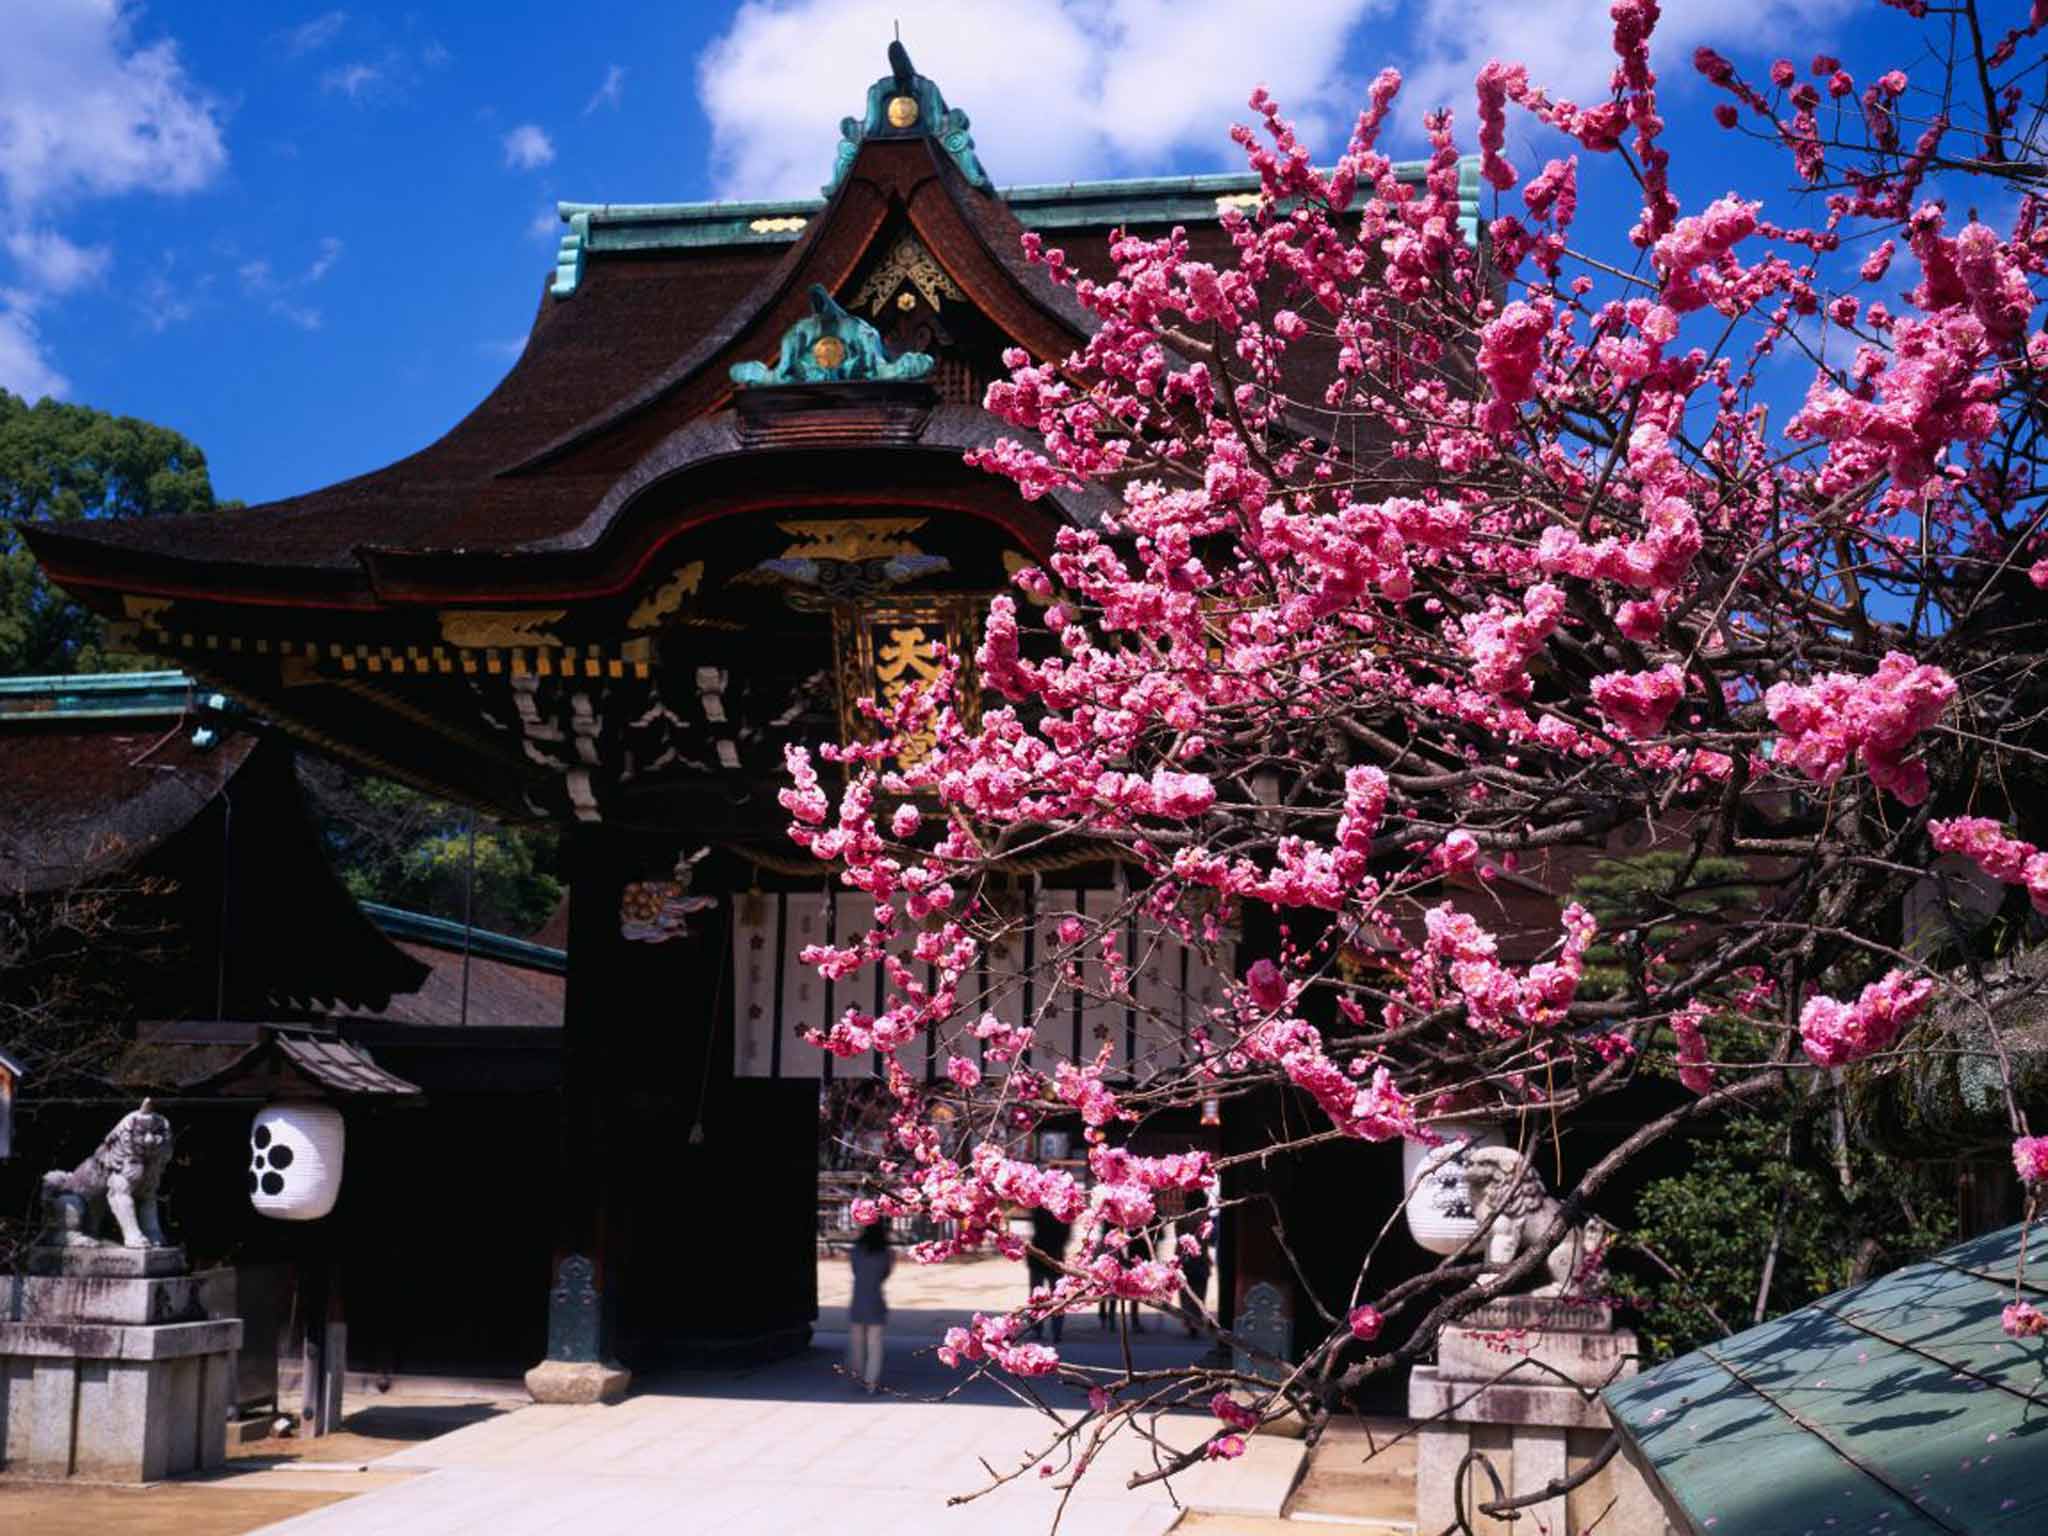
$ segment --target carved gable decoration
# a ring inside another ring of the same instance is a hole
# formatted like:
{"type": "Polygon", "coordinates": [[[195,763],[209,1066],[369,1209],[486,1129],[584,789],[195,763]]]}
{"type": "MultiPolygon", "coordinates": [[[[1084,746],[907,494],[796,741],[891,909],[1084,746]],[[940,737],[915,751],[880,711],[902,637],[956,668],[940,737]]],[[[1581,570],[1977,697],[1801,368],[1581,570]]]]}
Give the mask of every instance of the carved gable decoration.
{"type": "MultiPolygon", "coordinates": [[[[854,296],[852,309],[878,315],[906,288],[912,290],[936,311],[943,300],[966,302],[967,296],[915,236],[907,233],[899,237],[880,264],[871,271],[854,296]]],[[[913,303],[906,295],[903,304],[913,303]]]]}

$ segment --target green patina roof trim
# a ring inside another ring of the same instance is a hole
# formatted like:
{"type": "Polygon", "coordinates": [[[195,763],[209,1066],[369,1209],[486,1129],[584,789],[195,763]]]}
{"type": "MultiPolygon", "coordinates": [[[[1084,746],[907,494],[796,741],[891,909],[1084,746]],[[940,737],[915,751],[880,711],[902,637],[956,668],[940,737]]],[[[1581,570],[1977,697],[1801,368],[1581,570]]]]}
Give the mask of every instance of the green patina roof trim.
{"type": "Polygon", "coordinates": [[[390,939],[417,943],[450,952],[468,951],[474,956],[556,974],[567,974],[567,951],[484,930],[467,929],[460,923],[368,901],[359,901],[359,909],[390,939]]]}
{"type": "MultiPolygon", "coordinates": [[[[777,201],[618,204],[561,202],[557,209],[568,230],[562,239],[553,293],[560,299],[574,294],[589,254],[631,253],[758,244],[791,245],[827,203],[820,197],[777,201]]],[[[1184,176],[1019,185],[994,190],[1024,227],[1036,231],[1122,225],[1183,224],[1220,218],[1226,206],[1255,204],[1261,179],[1249,171],[1184,176]]],[[[1468,241],[1477,242],[1481,194],[1478,157],[1466,155],[1459,164],[1460,227],[1468,241]]],[[[1401,182],[1419,186],[1428,170],[1425,161],[1396,163],[1394,173],[1401,182]]]]}
{"type": "Polygon", "coordinates": [[[900,40],[891,42],[888,52],[892,73],[875,81],[869,88],[863,117],[844,117],[831,179],[822,190],[828,198],[847,174],[864,140],[930,137],[947,153],[970,184],[985,189],[990,185],[976,153],[966,112],[948,106],[936,83],[916,72],[900,40]]]}
{"type": "Polygon", "coordinates": [[[36,722],[49,720],[181,715],[200,712],[199,684],[177,670],[149,672],[20,677],[0,679],[0,722],[36,722]]]}

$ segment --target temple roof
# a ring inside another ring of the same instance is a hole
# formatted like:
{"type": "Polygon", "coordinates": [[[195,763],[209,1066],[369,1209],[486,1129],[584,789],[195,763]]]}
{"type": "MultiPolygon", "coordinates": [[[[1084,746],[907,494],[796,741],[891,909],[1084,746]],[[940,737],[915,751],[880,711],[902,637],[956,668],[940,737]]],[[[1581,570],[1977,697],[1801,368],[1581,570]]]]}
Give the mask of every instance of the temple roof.
{"type": "MultiPolygon", "coordinates": [[[[0,679],[0,889],[10,896],[61,893],[88,883],[117,881],[125,898],[148,904],[153,917],[130,939],[116,924],[91,942],[166,951],[166,958],[137,974],[162,992],[150,1005],[211,1011],[221,1003],[288,1010],[342,1007],[376,1011],[422,984],[431,969],[379,932],[334,877],[300,795],[287,745],[235,721],[232,706],[183,673],[150,673],[0,679]],[[177,924],[176,933],[156,934],[156,922],[177,924]]],[[[116,957],[106,952],[92,962],[111,971],[116,957]]]]}
{"type": "MultiPolygon", "coordinates": [[[[824,197],[774,203],[561,205],[567,231],[520,358],[490,394],[437,441],[384,468],[263,506],[194,518],[32,525],[23,534],[54,582],[118,625],[110,644],[177,660],[303,740],[416,788],[508,815],[691,824],[740,836],[781,815],[766,791],[786,742],[849,730],[848,701],[871,683],[843,583],[922,607],[897,623],[927,665],[940,645],[971,655],[970,610],[1007,584],[1018,562],[1045,558],[1062,526],[1094,525],[1112,499],[1100,485],[1026,499],[1009,479],[965,464],[966,452],[1023,433],[981,408],[1011,349],[1054,362],[1084,346],[1095,319],[1026,252],[1026,231],[1056,232],[1076,270],[1110,277],[1109,233],[1184,228],[1192,258],[1223,264],[1235,253],[1224,215],[1258,200],[1251,174],[995,188],[981,164],[966,119],[895,45],[859,116],[844,120],[824,197]],[[839,587],[793,591],[787,573],[828,567],[839,587]]],[[[1312,335],[1289,349],[1289,392],[1315,400],[1336,363],[1336,339],[1312,335]]],[[[1463,213],[1476,231],[1477,167],[1464,168],[1463,213]]]]}
{"type": "MultiPolygon", "coordinates": [[[[791,245],[828,206],[824,197],[761,202],[595,203],[562,201],[557,212],[565,226],[551,293],[560,299],[576,292],[585,265],[592,257],[692,249],[791,245]]],[[[1261,200],[1257,174],[1233,172],[1184,176],[1020,184],[996,189],[996,195],[1023,229],[1038,232],[1104,233],[1119,227],[1142,229],[1180,225],[1196,228],[1217,223],[1229,209],[1249,210],[1261,200]]],[[[1479,206],[1477,160],[1461,164],[1461,225],[1468,239],[1477,239],[1479,206]]],[[[1425,176],[1426,162],[1397,163],[1394,174],[1401,182],[1420,185],[1425,176]]]]}
{"type": "Polygon", "coordinates": [[[242,768],[256,744],[255,737],[200,736],[200,693],[191,680],[175,672],[98,677],[0,679],[0,891],[27,895],[66,888],[135,864],[189,824],[242,768]]]}
{"type": "MultiPolygon", "coordinates": [[[[870,86],[863,116],[846,118],[826,196],[772,202],[560,203],[566,231],[520,358],[492,393],[437,441],[386,468],[259,507],[171,524],[149,520],[33,527],[28,537],[55,577],[82,599],[113,612],[117,593],[245,595],[288,588],[304,597],[350,607],[409,585],[401,571],[409,555],[458,555],[481,585],[492,560],[582,552],[610,536],[611,520],[590,513],[668,434],[726,413],[735,396],[726,363],[766,355],[801,314],[810,283],[858,306],[856,283],[913,269],[937,312],[935,284],[994,323],[988,355],[1014,344],[1042,358],[1063,356],[1093,329],[1093,319],[1021,249],[1026,230],[1058,232],[1079,270],[1108,276],[1107,237],[1113,230],[1185,227],[1198,258],[1227,259],[1223,214],[1258,204],[1259,179],[1247,173],[991,187],[977,157],[967,121],[894,44],[888,73],[870,86]]],[[[938,393],[962,420],[892,446],[948,459],[999,434],[1020,435],[979,410],[985,377],[970,368],[938,393]]],[[[1461,168],[1464,223],[1477,235],[1477,162],[1461,168]]],[[[1401,180],[1421,183],[1424,164],[1398,166],[1401,180]]],[[[1307,373],[1327,362],[1310,345],[1301,358],[1307,373]]]]}

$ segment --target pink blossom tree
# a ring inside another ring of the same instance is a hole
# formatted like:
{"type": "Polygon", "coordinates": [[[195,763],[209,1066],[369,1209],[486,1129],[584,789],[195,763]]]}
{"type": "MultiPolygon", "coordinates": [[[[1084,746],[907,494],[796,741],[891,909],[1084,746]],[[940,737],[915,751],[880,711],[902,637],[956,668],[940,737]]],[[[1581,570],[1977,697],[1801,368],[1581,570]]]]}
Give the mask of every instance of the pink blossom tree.
{"type": "MultiPolygon", "coordinates": [[[[808,954],[831,977],[883,973],[882,1009],[848,1009],[818,1043],[887,1058],[893,1141],[873,1171],[872,1210],[947,1222],[925,1259],[989,1247],[1022,1258],[1008,1215],[1040,1207],[1078,1225],[1056,1282],[1012,1312],[955,1328],[942,1355],[1020,1385],[1059,1374],[1091,1391],[1029,1466],[1066,1475],[1115,1432],[1154,1436],[1162,1477],[1424,1354],[1441,1325],[1539,1272],[1541,1251],[1488,1279],[1471,1252],[1388,1286],[1370,1258],[1307,1359],[1156,1374],[1084,1370],[1022,1335],[1033,1322],[1110,1297],[1174,1303],[1182,1258],[1161,1206],[1216,1184],[1211,1157],[1132,1155],[1127,1132],[1157,1111],[1279,1084],[1317,1109],[1301,1140],[1434,1138],[1436,1122],[1479,1113],[1544,1127],[1660,1067],[1692,1096],[1639,1127],[1567,1192],[1553,1245],[1632,1156],[1717,1112],[1780,1092],[1788,1077],[1914,1051],[1916,1021],[1973,985],[1954,948],[1901,934],[1901,904],[1941,853],[2048,912],[2048,854],[2023,837],[2013,780],[2043,763],[2048,607],[2041,390],[2048,362],[2035,285],[2045,272],[2042,7],[2006,36],[1929,26],[1952,68],[1859,81],[1825,56],[1751,83],[1711,50],[1696,55],[1722,127],[1784,146],[1803,223],[1780,222],[1766,197],[1728,193],[1689,210],[1673,188],[1651,55],[1656,0],[1616,0],[1611,94],[1574,104],[1498,61],[1477,76],[1477,147],[1493,203],[1475,240],[1463,226],[1452,114],[1429,112],[1427,178],[1405,183],[1379,145],[1401,85],[1387,70],[1327,169],[1262,91],[1236,136],[1263,188],[1257,207],[1225,215],[1231,263],[1194,261],[1183,232],[1113,241],[1114,281],[1088,279],[1032,236],[1027,251],[1097,322],[1087,346],[1062,359],[1013,354],[985,404],[1021,434],[972,456],[1033,498],[1062,485],[1106,488],[1116,511],[1019,576],[943,686],[905,694],[869,741],[790,755],[792,836],[877,907],[874,928],[808,954]],[[1595,920],[1558,890],[1548,941],[1514,959],[1494,897],[1527,871],[1639,825],[1684,851],[1667,894],[1675,908],[1702,891],[1690,872],[1744,859],[1754,910],[1665,946],[1625,945],[1630,980],[1602,997],[1580,995],[1595,920]],[[1134,1009],[1130,918],[1196,949],[1247,934],[1225,1001],[1197,1021],[1184,1053],[1135,1075],[1060,1049],[1075,991],[1134,1009]],[[1020,921],[1004,873],[1045,850],[1083,845],[1124,871],[1115,903],[1061,917],[1021,1024],[996,1006],[1023,978],[988,961],[1020,921]],[[1633,185],[1632,267],[1576,228],[1582,173],[1633,185]],[[1018,1133],[1057,1115],[1086,1125],[1088,1180],[1019,1156],[1018,1133]],[[1511,112],[1571,151],[1533,167],[1506,158],[1511,112]],[[932,1030],[952,1066],[932,1087],[894,1059],[932,1030]],[[1775,420],[1765,398],[1788,358],[1811,379],[1795,411],[1775,420]],[[1208,1404],[1206,1433],[1154,1417],[1161,1407],[1208,1404]],[[1393,1316],[1418,1323],[1398,1348],[1374,1342],[1393,1316]],[[1960,210],[1962,192],[2001,209],[1996,225],[1960,210]]],[[[2048,1163],[2009,1090],[2017,1165],[2031,1192],[2048,1163]]]]}

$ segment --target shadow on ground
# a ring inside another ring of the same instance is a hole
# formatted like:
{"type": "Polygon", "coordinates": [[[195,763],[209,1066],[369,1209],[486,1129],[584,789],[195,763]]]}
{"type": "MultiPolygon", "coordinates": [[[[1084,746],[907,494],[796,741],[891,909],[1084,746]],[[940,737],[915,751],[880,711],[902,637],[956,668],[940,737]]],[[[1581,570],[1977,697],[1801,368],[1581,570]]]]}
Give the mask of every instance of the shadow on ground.
{"type": "MultiPolygon", "coordinates": [[[[809,1349],[795,1356],[757,1366],[667,1372],[635,1380],[635,1391],[679,1395],[822,1402],[859,1396],[859,1388],[845,1370],[848,1338],[842,1308],[826,1308],[809,1349]]],[[[881,1400],[908,1402],[950,1401],[1009,1406],[1024,1401],[998,1373],[977,1377],[971,1368],[949,1368],[936,1354],[946,1330],[967,1320],[959,1309],[893,1309],[886,1330],[881,1400]]],[[[1063,1363],[1106,1375],[1122,1375],[1126,1361],[1138,1372],[1183,1367],[1209,1353],[1208,1339],[1188,1336],[1177,1320],[1152,1313],[1144,1321],[1143,1331],[1128,1333],[1100,1326],[1093,1316],[1069,1320],[1057,1347],[1063,1363]]],[[[1041,1378],[1029,1384],[1045,1401],[1064,1408],[1085,1403],[1086,1390],[1041,1378]]]]}

